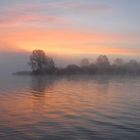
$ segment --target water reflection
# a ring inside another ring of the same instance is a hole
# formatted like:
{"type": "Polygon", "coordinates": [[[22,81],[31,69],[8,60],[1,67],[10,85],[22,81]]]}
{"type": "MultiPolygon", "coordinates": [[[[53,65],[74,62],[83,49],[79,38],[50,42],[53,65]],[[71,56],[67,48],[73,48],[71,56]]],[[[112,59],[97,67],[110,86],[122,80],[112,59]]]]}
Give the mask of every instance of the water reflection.
{"type": "Polygon", "coordinates": [[[49,91],[49,89],[50,91],[55,81],[55,78],[50,76],[49,77],[39,76],[32,76],[31,79],[31,90],[34,96],[41,96],[45,94],[45,92],[49,91]]]}
{"type": "Polygon", "coordinates": [[[38,76],[36,77],[22,77],[20,78],[16,77],[10,81],[12,81],[11,88],[7,88],[5,91],[5,94],[1,95],[2,91],[0,89],[0,139],[29,139],[33,140],[50,139],[54,140],[57,139],[68,139],[72,140],[83,139],[98,139],[96,140],[105,139],[121,139],[122,137],[126,137],[126,139],[132,139],[132,136],[139,139],[139,122],[140,110],[139,112],[140,104],[140,93],[139,95],[140,87],[140,79],[129,78],[102,76],[68,76],[58,77],[52,76],[46,77],[38,76]],[[9,133],[10,135],[6,134],[9,133]]]}
{"type": "Polygon", "coordinates": [[[55,83],[56,79],[56,77],[52,76],[32,76],[31,79],[30,88],[29,88],[30,90],[28,91],[30,95],[31,99],[32,108],[31,108],[34,113],[35,113],[37,117],[38,115],[38,119],[40,120],[39,118],[42,117],[38,114],[42,114],[47,115],[48,113],[51,109],[49,106],[49,105],[51,102],[50,98],[52,95],[50,94],[55,94],[51,91],[53,91],[53,87],[55,83]]]}
{"type": "Polygon", "coordinates": [[[99,94],[104,94],[108,93],[109,85],[110,87],[110,82],[112,79],[115,80],[117,80],[112,77],[112,76],[105,75],[99,76],[98,75],[92,76],[84,75],[86,76],[82,76],[78,75],[80,76],[68,76],[64,77],[65,80],[70,82],[72,83],[76,82],[76,86],[79,82],[80,85],[78,86],[83,87],[83,92],[84,90],[84,88],[87,87],[88,89],[88,90],[93,87],[98,91],[95,91],[99,94]]]}

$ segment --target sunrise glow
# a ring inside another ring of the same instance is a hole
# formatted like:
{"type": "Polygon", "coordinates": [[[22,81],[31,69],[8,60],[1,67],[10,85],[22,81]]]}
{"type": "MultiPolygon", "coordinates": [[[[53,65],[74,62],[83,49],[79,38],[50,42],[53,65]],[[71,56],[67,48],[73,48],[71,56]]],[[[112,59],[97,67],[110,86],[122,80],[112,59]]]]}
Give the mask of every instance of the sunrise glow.
{"type": "Polygon", "coordinates": [[[1,32],[0,33],[0,52],[20,52],[24,51],[30,52],[35,49],[42,49],[49,54],[74,55],[102,54],[113,55],[126,55],[130,56],[135,55],[139,55],[140,49],[140,44],[139,37],[140,33],[138,29],[137,30],[138,24],[133,21],[129,21],[131,16],[138,21],[138,15],[132,9],[133,13],[131,13],[130,17],[126,17],[126,13],[132,8],[129,4],[124,6],[126,11],[122,14],[119,14],[122,9],[118,6],[125,4],[124,2],[120,3],[105,2],[101,2],[88,0],[87,2],[83,2],[79,3],[72,0],[70,1],[53,2],[49,1],[44,3],[43,1],[33,2],[32,3],[27,1],[23,2],[16,1],[12,3],[9,3],[9,7],[3,2],[1,6],[0,25],[1,32]]]}

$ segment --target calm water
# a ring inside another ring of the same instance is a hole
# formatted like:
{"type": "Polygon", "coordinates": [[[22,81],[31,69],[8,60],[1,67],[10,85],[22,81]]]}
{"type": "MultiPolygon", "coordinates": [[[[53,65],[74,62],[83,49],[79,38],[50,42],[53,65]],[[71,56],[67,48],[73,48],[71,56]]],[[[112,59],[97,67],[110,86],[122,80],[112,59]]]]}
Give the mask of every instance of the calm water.
{"type": "Polygon", "coordinates": [[[125,77],[93,76],[80,76],[58,77],[46,77],[14,76],[7,76],[7,79],[4,75],[0,80],[0,140],[140,140],[140,77],[125,77]]]}

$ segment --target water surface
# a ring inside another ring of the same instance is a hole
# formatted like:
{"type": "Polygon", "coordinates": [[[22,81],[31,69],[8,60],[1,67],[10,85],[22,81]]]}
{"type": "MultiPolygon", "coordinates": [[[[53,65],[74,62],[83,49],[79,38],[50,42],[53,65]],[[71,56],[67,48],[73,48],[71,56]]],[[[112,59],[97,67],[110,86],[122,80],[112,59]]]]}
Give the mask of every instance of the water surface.
{"type": "Polygon", "coordinates": [[[55,77],[51,76],[45,77],[37,76],[39,77],[23,76],[2,76],[0,82],[0,140],[134,140],[140,140],[140,77],[112,76],[114,77],[106,76],[75,76],[55,77]]]}

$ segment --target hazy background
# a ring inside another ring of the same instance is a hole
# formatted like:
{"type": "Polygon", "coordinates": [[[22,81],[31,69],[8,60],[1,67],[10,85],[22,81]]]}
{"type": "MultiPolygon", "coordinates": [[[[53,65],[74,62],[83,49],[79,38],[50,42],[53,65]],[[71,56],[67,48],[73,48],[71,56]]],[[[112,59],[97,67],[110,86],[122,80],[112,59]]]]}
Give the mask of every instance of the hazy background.
{"type": "Polygon", "coordinates": [[[29,56],[33,49],[42,49],[49,55],[53,57],[55,61],[58,66],[64,66],[68,63],[74,63],[78,64],[81,58],[87,58],[91,61],[94,61],[98,55],[103,54],[107,55],[112,60],[117,57],[120,57],[124,59],[135,59],[140,60],[140,27],[139,29],[140,21],[140,1],[136,0],[76,0],[26,0],[22,1],[16,0],[5,0],[0,2],[0,69],[0,73],[9,73],[22,70],[28,70],[29,68],[27,64],[29,60],[29,56]]]}

